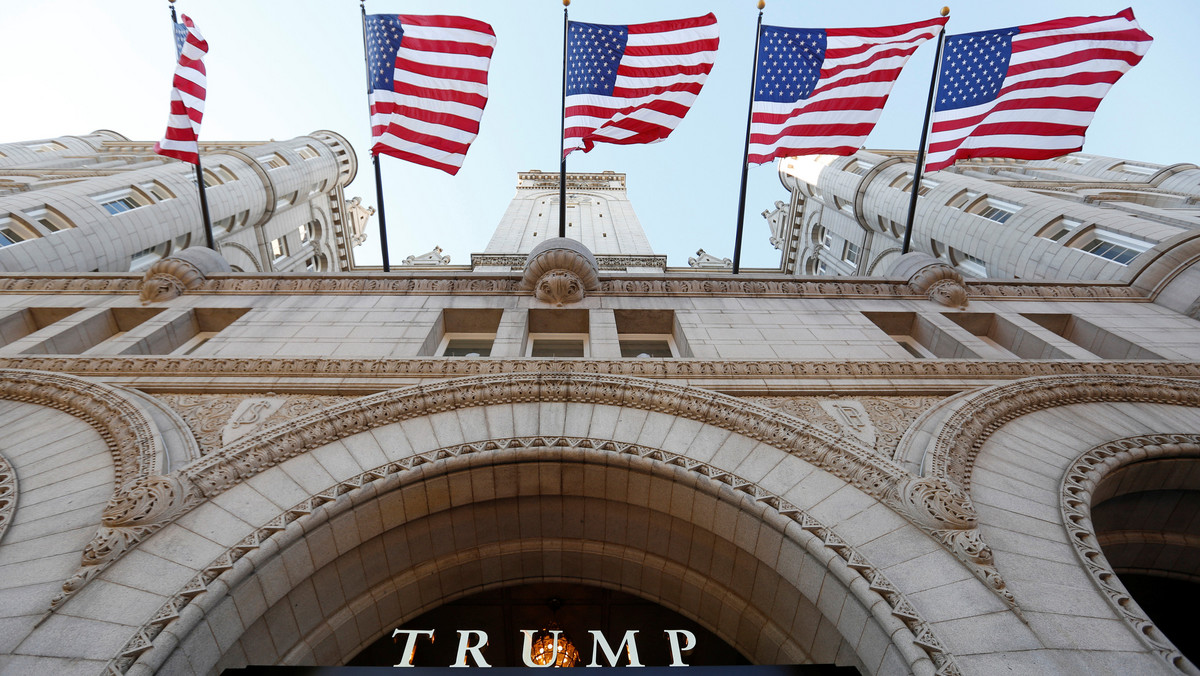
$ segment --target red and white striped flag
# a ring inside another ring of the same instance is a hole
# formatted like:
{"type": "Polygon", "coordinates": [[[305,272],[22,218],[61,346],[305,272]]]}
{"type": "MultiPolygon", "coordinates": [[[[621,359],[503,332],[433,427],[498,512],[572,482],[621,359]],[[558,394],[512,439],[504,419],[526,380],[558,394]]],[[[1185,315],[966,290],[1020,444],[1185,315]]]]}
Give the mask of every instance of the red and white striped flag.
{"type": "Polygon", "coordinates": [[[176,24],[177,65],[174,76],[168,124],[164,138],[153,147],[156,153],[194,164],[199,164],[198,140],[206,96],[206,73],[203,59],[208,51],[208,44],[192,20],[186,15],[182,15],[182,24],[176,24]]]}
{"type": "Polygon", "coordinates": [[[920,22],[872,28],[810,29],[762,25],[756,68],[757,75],[752,105],[749,163],[760,164],[778,157],[817,154],[848,155],[858,151],[877,122],[894,83],[910,56],[923,42],[936,36],[948,19],[938,18],[920,22]]]}
{"type": "Polygon", "coordinates": [[[596,143],[629,144],[651,143],[664,140],[682,120],[699,93],[713,65],[719,40],[716,18],[711,13],[701,17],[630,25],[606,25],[573,22],[569,23],[566,70],[564,157],[578,148],[589,152],[596,143]]]}
{"type": "Polygon", "coordinates": [[[366,23],[368,62],[371,84],[369,99],[373,140],[372,155],[381,153],[454,174],[461,168],[469,147],[478,134],[481,119],[488,97],[488,70],[496,39],[491,26],[481,21],[457,16],[369,15],[366,23]]]}
{"type": "Polygon", "coordinates": [[[957,159],[975,157],[1004,157],[1022,159],[1047,159],[1082,149],[1084,136],[1098,105],[1114,83],[1140,61],[1153,39],[1139,27],[1130,9],[1113,16],[1065,18],[1036,24],[947,37],[938,82],[926,172],[951,166],[957,159]]]}

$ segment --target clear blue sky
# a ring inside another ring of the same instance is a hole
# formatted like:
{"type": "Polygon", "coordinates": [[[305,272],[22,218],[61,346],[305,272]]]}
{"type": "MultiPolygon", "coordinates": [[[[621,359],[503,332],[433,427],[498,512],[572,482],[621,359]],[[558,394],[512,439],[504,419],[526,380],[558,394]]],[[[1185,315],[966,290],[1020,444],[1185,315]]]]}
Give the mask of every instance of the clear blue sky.
{"type": "MultiPolygon", "coordinates": [[[[491,95],[479,136],[457,178],[384,156],[383,170],[392,262],[440,245],[456,264],[466,264],[471,253],[482,251],[513,194],[517,171],[558,169],[562,9],[561,0],[367,0],[368,13],[462,14],[490,22],[499,36],[490,77],[491,95]]],[[[180,0],[176,6],[195,20],[210,42],[208,102],[202,141],[284,139],[326,128],[344,134],[359,152],[359,176],[346,192],[374,204],[359,6],[350,0],[180,0]]],[[[0,63],[5,63],[0,141],[23,141],[109,128],[138,140],[158,140],[165,127],[174,56],[167,0],[66,0],[31,2],[0,2],[0,63]]],[[[630,23],[716,13],[722,40],[714,70],[691,112],[667,142],[640,146],[604,146],[571,156],[569,170],[627,172],[630,197],[654,248],[680,267],[700,246],[716,256],[731,256],[756,13],[754,0],[574,0],[571,18],[592,23],[630,23]]],[[[1200,33],[1200,5],[1193,0],[1150,0],[1132,6],[1143,28],[1157,39],[1146,58],[1115,86],[1100,108],[1085,145],[1086,152],[1163,163],[1200,162],[1200,139],[1192,121],[1200,107],[1200,60],[1194,45],[1200,33]]],[[[903,23],[937,15],[941,2],[768,0],[764,22],[788,26],[833,27],[903,23]]],[[[1074,15],[1112,14],[1127,5],[1078,0],[971,1],[952,5],[949,34],[996,28],[1074,15]]],[[[867,145],[871,148],[915,148],[935,49],[929,42],[912,57],[867,145]]],[[[787,196],[770,164],[751,169],[743,266],[775,266],[779,262],[759,213],[787,196]]],[[[373,229],[367,243],[355,252],[360,263],[378,263],[378,235],[373,229]]]]}

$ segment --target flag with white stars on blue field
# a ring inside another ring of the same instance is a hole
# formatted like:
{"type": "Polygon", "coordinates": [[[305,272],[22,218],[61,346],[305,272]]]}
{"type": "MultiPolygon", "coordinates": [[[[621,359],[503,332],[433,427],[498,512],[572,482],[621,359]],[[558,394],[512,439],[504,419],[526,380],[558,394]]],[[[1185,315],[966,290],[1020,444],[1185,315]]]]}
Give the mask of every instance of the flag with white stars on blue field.
{"type": "Polygon", "coordinates": [[[778,157],[819,154],[848,155],[858,151],[878,120],[893,85],[910,56],[924,41],[937,36],[947,18],[937,18],[925,21],[885,27],[828,29],[793,28],[765,25],[761,27],[752,106],[749,163],[760,164],[778,157]]]}
{"type": "Polygon", "coordinates": [[[567,39],[563,156],[579,148],[587,152],[597,143],[628,144],[650,143],[663,140],[676,128],[698,95],[713,65],[719,41],[716,19],[711,13],[701,17],[630,25],[610,25],[569,22],[567,39]]]}
{"type": "Polygon", "coordinates": [[[1153,39],[1139,27],[1130,9],[1116,15],[1101,17],[1073,17],[1029,25],[947,37],[939,73],[926,172],[951,166],[957,159],[976,157],[1004,157],[1030,160],[1052,158],[1082,149],[1084,136],[1103,97],[1123,74],[1137,64],[1148,50],[1153,39]]]}
{"type": "Polygon", "coordinates": [[[493,29],[485,22],[458,16],[370,15],[366,20],[367,57],[370,83],[369,97],[372,131],[372,155],[381,153],[454,174],[461,168],[469,146],[477,136],[484,108],[488,99],[488,71],[496,40],[493,29]]]}

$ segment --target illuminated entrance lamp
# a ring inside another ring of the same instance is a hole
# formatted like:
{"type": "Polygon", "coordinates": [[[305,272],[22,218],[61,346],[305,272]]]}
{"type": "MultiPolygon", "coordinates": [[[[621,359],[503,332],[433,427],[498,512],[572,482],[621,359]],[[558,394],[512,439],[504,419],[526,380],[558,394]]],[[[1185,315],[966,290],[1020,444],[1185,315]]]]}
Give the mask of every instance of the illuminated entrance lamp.
{"type": "Polygon", "coordinates": [[[558,667],[574,667],[579,663],[580,655],[578,650],[558,624],[554,618],[558,609],[563,605],[561,599],[551,598],[547,603],[552,612],[552,618],[548,625],[536,632],[530,645],[530,658],[533,663],[541,667],[551,666],[558,667]]]}

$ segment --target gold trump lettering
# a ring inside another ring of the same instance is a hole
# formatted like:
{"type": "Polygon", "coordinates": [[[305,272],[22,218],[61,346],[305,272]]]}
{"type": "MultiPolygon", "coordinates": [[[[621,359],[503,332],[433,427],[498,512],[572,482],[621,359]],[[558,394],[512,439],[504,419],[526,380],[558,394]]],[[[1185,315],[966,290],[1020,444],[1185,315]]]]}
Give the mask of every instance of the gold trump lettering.
{"type": "MultiPolygon", "coordinates": [[[[637,643],[637,630],[627,630],[615,649],[600,630],[589,630],[592,640],[592,655],[587,667],[601,667],[601,654],[609,667],[617,667],[622,651],[625,655],[628,667],[643,667],[639,657],[637,643]]],[[[487,647],[489,641],[487,632],[480,630],[457,630],[458,642],[455,659],[449,667],[492,667],[483,656],[483,649],[487,647]]],[[[682,629],[668,629],[665,633],[671,658],[670,667],[689,667],[683,660],[684,655],[696,648],[697,638],[693,632],[682,629]]],[[[435,638],[435,630],[397,629],[392,634],[392,639],[398,642],[398,637],[404,636],[404,645],[399,663],[394,667],[413,667],[419,637],[426,637],[432,643],[435,638]]],[[[522,637],[521,659],[526,667],[539,668],[552,666],[557,659],[560,630],[553,631],[554,645],[552,659],[543,663],[536,662],[533,655],[533,638],[537,631],[524,629],[519,631],[522,637]]]]}

